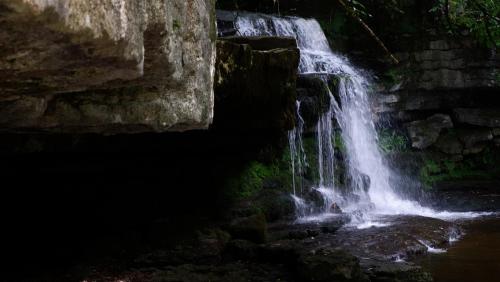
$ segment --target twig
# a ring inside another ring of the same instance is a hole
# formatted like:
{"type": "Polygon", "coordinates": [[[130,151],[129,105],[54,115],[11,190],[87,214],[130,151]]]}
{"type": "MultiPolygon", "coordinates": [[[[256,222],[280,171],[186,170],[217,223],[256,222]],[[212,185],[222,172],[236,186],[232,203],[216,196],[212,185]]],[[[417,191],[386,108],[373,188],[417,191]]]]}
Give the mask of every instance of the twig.
{"type": "Polygon", "coordinates": [[[338,1],[347,12],[352,17],[361,24],[361,25],[371,36],[386,53],[392,60],[395,64],[399,64],[399,60],[394,56],[380,39],[369,26],[350,9],[343,0],[338,0],[338,1]]]}

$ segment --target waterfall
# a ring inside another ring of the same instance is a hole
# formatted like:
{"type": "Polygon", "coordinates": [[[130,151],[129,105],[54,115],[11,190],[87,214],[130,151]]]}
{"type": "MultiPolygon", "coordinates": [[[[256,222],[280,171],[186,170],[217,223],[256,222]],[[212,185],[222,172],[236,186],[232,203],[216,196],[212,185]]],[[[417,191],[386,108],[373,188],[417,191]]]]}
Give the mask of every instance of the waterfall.
{"type": "Polygon", "coordinates": [[[333,96],[329,90],[330,106],[328,111],[321,116],[317,124],[316,129],[318,149],[318,171],[320,180],[319,181],[319,187],[327,187],[334,188],[334,150],[333,139],[334,135],[333,130],[334,107],[333,106],[334,100],[333,96]]]}
{"type": "Polygon", "coordinates": [[[297,123],[296,127],[288,132],[288,139],[289,143],[292,186],[293,191],[292,198],[294,202],[296,214],[296,218],[304,218],[312,213],[312,208],[301,196],[304,191],[304,184],[303,182],[305,170],[308,166],[306,154],[303,143],[304,123],[300,110],[301,108],[301,102],[296,100],[296,115],[297,123]]]}
{"type": "Polygon", "coordinates": [[[304,126],[304,121],[300,113],[300,101],[296,101],[296,108],[297,126],[293,130],[289,131],[288,135],[290,154],[290,162],[292,174],[292,181],[293,195],[296,196],[303,192],[303,184],[301,180],[303,177],[304,171],[307,166],[307,161],[302,139],[304,126]]]}
{"type": "MultiPolygon", "coordinates": [[[[374,125],[369,96],[370,83],[369,76],[353,66],[347,59],[333,52],[317,20],[294,17],[278,17],[260,14],[239,13],[235,25],[240,36],[286,36],[295,38],[301,54],[299,68],[299,73],[304,74],[312,73],[323,76],[326,86],[328,77],[333,75],[339,78],[338,89],[339,101],[335,100],[330,91],[330,109],[321,116],[316,127],[319,183],[315,189],[323,196],[325,205],[323,211],[328,212],[333,203],[339,205],[342,210],[352,215],[352,221],[368,227],[374,215],[410,214],[444,218],[465,217],[474,217],[472,213],[462,213],[436,212],[429,208],[423,207],[415,201],[407,199],[395,189],[392,179],[398,179],[387,165],[379,148],[377,132],[374,125]],[[334,135],[333,122],[335,118],[340,127],[346,150],[345,165],[349,179],[348,192],[338,193],[334,178],[335,174],[334,135]],[[369,177],[369,187],[366,187],[365,177],[369,177]]],[[[300,103],[297,102],[298,127],[289,133],[290,149],[295,204],[302,210],[298,213],[301,217],[306,213],[307,205],[301,197],[303,188],[300,182],[306,164],[304,148],[302,146],[302,134],[304,122],[300,116],[300,103]]]]}

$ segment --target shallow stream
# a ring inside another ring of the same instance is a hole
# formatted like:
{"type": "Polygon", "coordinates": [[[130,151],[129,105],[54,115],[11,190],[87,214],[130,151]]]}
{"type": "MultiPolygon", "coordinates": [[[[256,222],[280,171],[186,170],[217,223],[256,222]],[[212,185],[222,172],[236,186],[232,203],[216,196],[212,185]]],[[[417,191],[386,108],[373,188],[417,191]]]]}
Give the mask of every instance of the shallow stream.
{"type": "Polygon", "coordinates": [[[437,254],[429,254],[418,259],[416,263],[422,265],[422,267],[431,273],[434,278],[435,282],[496,282],[500,281],[500,216],[496,215],[467,222],[463,225],[464,235],[457,241],[451,244],[445,253],[437,254]]]}

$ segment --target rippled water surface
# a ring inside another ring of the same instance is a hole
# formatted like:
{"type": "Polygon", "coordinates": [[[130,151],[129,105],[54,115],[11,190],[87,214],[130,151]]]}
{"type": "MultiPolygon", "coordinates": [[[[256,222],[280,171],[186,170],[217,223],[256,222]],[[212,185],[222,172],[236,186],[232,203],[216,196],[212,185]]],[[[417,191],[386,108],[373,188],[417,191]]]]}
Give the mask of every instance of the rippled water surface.
{"type": "Polygon", "coordinates": [[[446,253],[438,254],[431,254],[422,258],[418,263],[431,272],[436,282],[500,282],[500,216],[492,217],[471,221],[464,226],[465,234],[461,239],[450,246],[446,253]]]}

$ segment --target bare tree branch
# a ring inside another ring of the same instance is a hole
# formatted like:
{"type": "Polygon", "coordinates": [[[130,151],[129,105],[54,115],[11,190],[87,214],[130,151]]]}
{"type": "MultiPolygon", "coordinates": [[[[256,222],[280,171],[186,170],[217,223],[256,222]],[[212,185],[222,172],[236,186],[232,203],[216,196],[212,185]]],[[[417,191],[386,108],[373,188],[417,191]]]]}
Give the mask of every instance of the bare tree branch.
{"type": "Polygon", "coordinates": [[[343,0],[338,0],[338,1],[350,16],[352,17],[361,24],[361,25],[370,35],[386,53],[392,60],[395,64],[399,64],[399,60],[391,53],[382,41],[367,24],[350,9],[343,0]]]}

